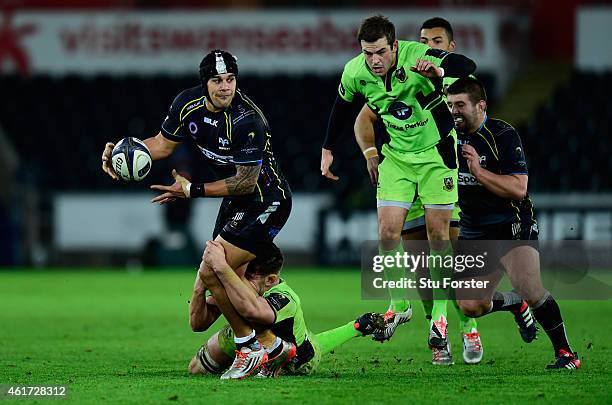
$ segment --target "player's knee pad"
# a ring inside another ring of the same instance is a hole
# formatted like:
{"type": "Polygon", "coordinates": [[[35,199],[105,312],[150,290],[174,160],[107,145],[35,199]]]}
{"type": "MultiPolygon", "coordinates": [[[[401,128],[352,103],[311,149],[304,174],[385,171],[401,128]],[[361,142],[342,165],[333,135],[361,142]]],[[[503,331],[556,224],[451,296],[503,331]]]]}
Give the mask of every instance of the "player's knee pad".
{"type": "Polygon", "coordinates": [[[196,358],[203,374],[222,374],[224,370],[221,365],[214,360],[211,356],[209,352],[206,344],[204,344],[199,350],[196,356],[196,358]]]}

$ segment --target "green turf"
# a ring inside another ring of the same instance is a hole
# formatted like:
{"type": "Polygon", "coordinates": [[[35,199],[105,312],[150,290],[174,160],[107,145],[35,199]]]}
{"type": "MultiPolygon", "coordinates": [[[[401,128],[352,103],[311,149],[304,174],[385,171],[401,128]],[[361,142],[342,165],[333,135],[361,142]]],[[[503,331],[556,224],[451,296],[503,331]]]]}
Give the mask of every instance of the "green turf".
{"type": "MultiPolygon", "coordinates": [[[[426,344],[427,330],[420,303],[416,304],[414,320],[399,329],[392,341],[381,345],[366,338],[357,338],[325,357],[317,374],[310,377],[286,377],[275,380],[220,381],[214,377],[189,377],[186,372],[188,361],[210,332],[201,334],[191,332],[188,325],[188,304],[195,274],[187,272],[148,272],[135,274],[112,271],[87,270],[80,272],[0,272],[0,384],[64,384],[70,386],[70,399],[82,403],[116,402],[151,403],[179,402],[222,403],[374,403],[441,402],[445,400],[507,403],[531,401],[597,403],[612,401],[609,393],[612,327],[609,321],[612,305],[610,301],[565,301],[560,303],[574,349],[580,352],[584,365],[578,372],[549,372],[543,368],[553,357],[545,335],[529,345],[522,343],[510,316],[501,312],[479,320],[485,353],[483,364],[474,366],[463,365],[455,315],[450,311],[450,334],[457,364],[450,367],[432,367],[426,344]]],[[[301,296],[307,322],[311,330],[318,332],[340,325],[366,311],[382,311],[386,303],[360,300],[359,273],[322,270],[285,269],[285,278],[301,296]]]]}

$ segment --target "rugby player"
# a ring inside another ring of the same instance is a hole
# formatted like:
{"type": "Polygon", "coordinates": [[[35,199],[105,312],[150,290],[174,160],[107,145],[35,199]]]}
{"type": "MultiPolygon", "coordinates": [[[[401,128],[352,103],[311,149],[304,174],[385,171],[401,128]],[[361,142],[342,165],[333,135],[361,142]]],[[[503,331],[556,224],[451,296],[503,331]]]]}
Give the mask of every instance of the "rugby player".
{"type": "Polygon", "coordinates": [[[508,276],[516,292],[501,292],[493,290],[501,278],[499,273],[492,276],[492,288],[484,290],[481,297],[458,290],[457,295],[461,309],[468,316],[477,317],[498,311],[509,311],[513,313],[524,341],[529,342],[535,338],[536,328],[532,314],[545,331],[552,343],[556,361],[546,367],[554,369],[578,369],[581,365],[578,354],[572,351],[567,338],[563,321],[558,304],[541,283],[539,255],[537,248],[538,228],[533,212],[533,205],[527,192],[528,170],[525,154],[519,135],[513,127],[504,121],[487,116],[487,100],[484,86],[475,78],[462,78],[448,87],[448,100],[459,135],[461,150],[459,166],[460,241],[520,241],[495,243],[494,256],[508,276]]]}
{"type": "MultiPolygon", "coordinates": [[[[201,83],[197,86],[182,91],[174,100],[158,134],[144,141],[151,153],[153,161],[169,157],[180,143],[186,140],[195,144],[201,152],[205,162],[213,167],[221,180],[207,183],[192,183],[173,170],[174,183],[170,186],[152,185],[152,189],[163,192],[151,202],[163,204],[182,198],[223,197],[213,235],[216,241],[223,244],[227,262],[234,269],[244,268],[244,264],[266,251],[289,217],[291,206],[291,191],[272,152],[270,127],[262,112],[237,86],[238,65],[235,57],[227,51],[215,50],[207,54],[200,63],[199,71],[201,83]]],[[[267,354],[256,338],[254,329],[238,315],[226,296],[224,290],[219,290],[219,296],[215,296],[216,303],[232,327],[238,348],[246,348],[254,361],[260,364],[266,361],[267,354]]],[[[119,179],[111,166],[112,143],[107,143],[102,156],[102,169],[114,179],[119,179]]],[[[200,264],[201,271],[207,266],[203,260],[200,264]]],[[[244,363],[235,358],[236,365],[244,363]]]]}
{"type": "MultiPolygon", "coordinates": [[[[452,118],[443,97],[440,85],[433,85],[444,77],[464,77],[474,72],[476,65],[465,56],[430,48],[418,42],[396,40],[394,26],[386,17],[376,16],[365,19],[357,33],[363,53],[347,63],[343,72],[337,100],[332,110],[329,132],[335,132],[348,105],[358,93],[366,97],[366,104],[355,122],[356,139],[367,161],[367,169],[373,184],[377,185],[377,202],[381,253],[385,255],[403,254],[401,234],[406,215],[418,194],[424,204],[427,234],[430,245],[430,257],[453,255],[449,238],[449,224],[457,197],[457,166],[456,145],[452,118]],[[378,152],[374,144],[374,125],[378,118],[382,120],[391,139],[381,148],[385,158],[379,167],[378,152]]],[[[386,314],[388,327],[380,340],[390,337],[398,325],[411,319],[412,310],[401,289],[392,289],[390,306],[386,314]]],[[[447,346],[445,315],[435,307],[428,342],[431,347],[443,349],[447,346]]],[[[401,279],[403,268],[388,268],[387,279],[401,279]]],[[[432,267],[431,272],[442,273],[450,269],[432,267]]],[[[434,260],[438,264],[444,261],[434,260]]]]}
{"type": "MultiPolygon", "coordinates": [[[[454,52],[456,45],[453,36],[453,30],[450,22],[438,17],[424,21],[420,31],[420,42],[432,48],[448,52],[454,52]]],[[[463,345],[463,360],[469,364],[476,364],[481,361],[483,354],[482,344],[475,319],[465,316],[459,308],[455,300],[452,300],[460,321],[460,328],[463,345]]],[[[427,233],[425,227],[425,212],[419,196],[410,207],[402,232],[403,240],[427,240],[427,233]]],[[[329,170],[333,159],[332,147],[337,145],[340,131],[332,133],[328,131],[322,150],[321,167],[322,175],[333,180],[339,179],[329,170]]],[[[432,347],[432,364],[452,364],[453,362],[449,344],[445,348],[432,347]]],[[[437,297],[436,311],[438,320],[441,316],[443,322],[439,322],[438,329],[446,334],[446,296],[444,292],[437,297]]],[[[457,205],[452,213],[450,224],[450,239],[456,240],[459,233],[459,210],[457,205]]],[[[434,302],[426,297],[422,296],[422,301],[427,319],[431,321],[434,302]]],[[[398,323],[389,323],[385,335],[375,335],[375,338],[384,339],[391,337],[398,323]]],[[[444,89],[457,78],[443,77],[443,83],[444,89]]],[[[419,278],[423,278],[424,269],[419,269],[419,278]]]]}
{"type": "MultiPolygon", "coordinates": [[[[453,305],[459,318],[459,328],[463,345],[463,360],[469,364],[476,364],[481,362],[484,351],[476,319],[465,316],[453,298],[453,305]]],[[[434,49],[438,49],[448,52],[454,52],[456,45],[452,26],[448,21],[439,17],[435,17],[425,21],[421,26],[420,35],[420,42],[434,49]]],[[[416,198],[408,212],[402,233],[403,240],[427,240],[427,235],[425,227],[425,212],[420,197],[416,198]]],[[[423,298],[422,302],[427,319],[431,320],[434,305],[436,309],[436,318],[446,322],[447,303],[445,293],[441,294],[434,290],[439,295],[435,301],[423,298]]],[[[443,348],[432,347],[432,363],[445,365],[453,363],[450,344],[443,348]]],[[[451,217],[449,235],[451,240],[457,240],[459,233],[459,209],[457,203],[451,217]]],[[[443,88],[445,89],[458,78],[443,77],[443,88]]],[[[438,330],[447,331],[447,325],[439,321],[438,330]]],[[[433,272],[430,276],[437,276],[433,272]]]]}
{"type": "MultiPolygon", "coordinates": [[[[337,328],[315,335],[307,328],[302,310],[300,297],[280,276],[283,260],[282,252],[272,243],[266,255],[260,255],[248,263],[244,278],[238,277],[227,262],[223,245],[215,241],[208,241],[205,253],[206,268],[200,269],[199,274],[203,282],[195,287],[192,300],[197,300],[198,304],[190,313],[191,325],[197,325],[197,331],[207,330],[219,316],[213,300],[204,298],[206,289],[225,289],[230,300],[241,316],[256,327],[258,331],[269,329],[275,336],[267,349],[270,359],[262,365],[256,377],[276,377],[282,369],[286,374],[310,374],[316,370],[322,356],[355,337],[368,335],[384,326],[383,314],[367,313],[357,319],[337,328]]],[[[194,374],[222,374],[232,362],[235,353],[240,358],[241,353],[236,346],[231,328],[227,324],[209,339],[198,351],[189,364],[189,373],[194,374]]],[[[250,374],[257,369],[253,364],[249,369],[250,374]]],[[[226,371],[221,378],[231,378],[226,371]]]]}

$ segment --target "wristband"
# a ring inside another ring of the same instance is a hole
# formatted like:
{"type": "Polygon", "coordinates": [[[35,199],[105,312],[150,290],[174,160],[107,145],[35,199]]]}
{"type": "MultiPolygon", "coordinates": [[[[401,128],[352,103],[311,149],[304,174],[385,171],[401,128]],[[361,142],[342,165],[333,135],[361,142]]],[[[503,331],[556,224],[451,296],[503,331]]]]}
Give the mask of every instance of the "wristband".
{"type": "Polygon", "coordinates": [[[363,154],[366,160],[370,159],[371,158],[376,157],[378,156],[378,152],[376,148],[377,147],[369,147],[363,151],[363,154]]]}
{"type": "Polygon", "coordinates": [[[190,190],[190,198],[206,197],[205,196],[205,190],[204,183],[200,183],[194,184],[192,183],[189,188],[190,190]]]}

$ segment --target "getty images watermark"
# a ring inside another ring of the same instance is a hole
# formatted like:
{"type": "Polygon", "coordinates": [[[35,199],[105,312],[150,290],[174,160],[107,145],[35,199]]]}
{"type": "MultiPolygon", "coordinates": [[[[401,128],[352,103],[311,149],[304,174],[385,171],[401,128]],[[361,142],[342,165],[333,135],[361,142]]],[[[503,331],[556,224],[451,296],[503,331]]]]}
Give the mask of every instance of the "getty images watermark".
{"type": "Polygon", "coordinates": [[[380,276],[372,279],[372,286],[377,289],[401,288],[405,289],[466,288],[484,288],[489,284],[489,280],[463,280],[455,279],[453,272],[461,273],[468,269],[484,270],[486,263],[487,251],[477,255],[450,254],[440,255],[427,254],[423,251],[416,254],[404,251],[391,254],[377,254],[372,257],[372,271],[380,276]],[[403,276],[425,268],[440,272],[441,276],[436,279],[427,277],[413,277],[403,276]]]}
{"type": "Polygon", "coordinates": [[[479,299],[490,296],[494,289],[511,289],[503,280],[507,266],[511,266],[514,260],[520,260],[525,255],[531,255],[536,259],[527,262],[532,268],[524,270],[539,271],[544,287],[560,299],[595,300],[606,300],[612,298],[612,241],[453,241],[453,246],[442,254],[431,252],[426,241],[403,241],[403,249],[397,249],[385,254],[380,241],[366,241],[361,247],[361,294],[363,299],[387,300],[389,296],[389,290],[402,290],[407,299],[432,299],[435,290],[444,290],[449,297],[457,295],[465,299],[479,299]]]}

